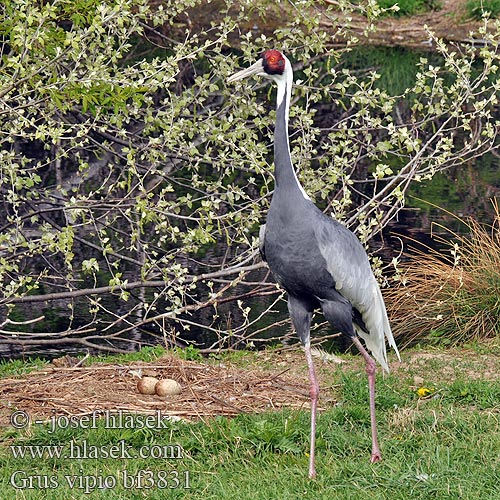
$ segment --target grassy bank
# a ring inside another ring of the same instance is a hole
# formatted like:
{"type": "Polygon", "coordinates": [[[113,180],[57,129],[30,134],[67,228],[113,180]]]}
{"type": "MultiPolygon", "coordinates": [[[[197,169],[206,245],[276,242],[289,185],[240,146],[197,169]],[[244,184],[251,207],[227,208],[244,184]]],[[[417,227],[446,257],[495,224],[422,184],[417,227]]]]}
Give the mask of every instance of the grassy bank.
{"type": "MultiPolygon", "coordinates": [[[[377,400],[380,438],[384,460],[378,464],[369,464],[370,440],[366,380],[361,359],[346,354],[342,366],[318,361],[323,398],[318,425],[317,481],[307,479],[309,416],[308,409],[241,415],[233,419],[217,418],[195,423],[173,422],[145,426],[139,418],[127,427],[123,421],[107,429],[102,418],[95,428],[84,428],[83,421],[73,429],[34,424],[23,430],[2,428],[0,450],[0,498],[63,500],[105,498],[112,500],[181,498],[192,499],[296,499],[300,498],[323,499],[498,499],[500,434],[499,430],[500,396],[498,345],[493,342],[467,350],[405,351],[401,366],[396,365],[389,376],[379,376],[377,400]],[[60,457],[49,457],[58,450],[62,450],[60,457]],[[151,455],[139,459],[138,453],[151,455]]],[[[279,368],[283,355],[272,352],[223,359],[216,362],[279,368]]],[[[306,376],[301,353],[297,351],[287,362],[297,377],[306,376]]]]}

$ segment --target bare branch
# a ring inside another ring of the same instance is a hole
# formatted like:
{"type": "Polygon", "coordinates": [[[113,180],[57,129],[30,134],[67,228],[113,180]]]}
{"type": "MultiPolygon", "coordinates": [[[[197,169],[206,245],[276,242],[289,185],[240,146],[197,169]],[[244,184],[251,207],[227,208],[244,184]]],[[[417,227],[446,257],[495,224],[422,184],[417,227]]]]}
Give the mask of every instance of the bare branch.
{"type": "MultiPolygon", "coordinates": [[[[156,280],[158,281],[140,281],[125,283],[119,286],[110,286],[82,289],[75,290],[64,292],[52,293],[40,295],[30,295],[0,299],[0,304],[12,304],[42,302],[47,302],[56,300],[71,299],[83,296],[99,295],[117,292],[124,290],[132,290],[138,288],[146,288],[150,287],[159,288],[167,288],[173,284],[176,280],[168,281],[156,280]]],[[[264,261],[250,266],[234,267],[220,270],[220,271],[192,276],[186,276],[182,279],[187,283],[196,282],[213,279],[236,274],[246,273],[267,267],[264,261]]]]}

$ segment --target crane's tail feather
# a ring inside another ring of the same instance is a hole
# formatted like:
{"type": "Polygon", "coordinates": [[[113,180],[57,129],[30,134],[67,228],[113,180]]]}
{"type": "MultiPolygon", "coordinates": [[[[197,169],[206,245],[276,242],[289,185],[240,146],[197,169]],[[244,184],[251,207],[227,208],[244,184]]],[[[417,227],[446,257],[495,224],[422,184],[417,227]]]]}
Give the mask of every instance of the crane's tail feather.
{"type": "Polygon", "coordinates": [[[394,339],[387,315],[385,304],[380,289],[377,285],[374,299],[372,306],[363,316],[368,333],[364,331],[358,326],[354,324],[356,332],[364,341],[366,346],[371,352],[376,361],[380,364],[384,371],[389,372],[389,368],[387,360],[386,339],[390,347],[394,349],[399,361],[401,361],[400,355],[394,339]]]}

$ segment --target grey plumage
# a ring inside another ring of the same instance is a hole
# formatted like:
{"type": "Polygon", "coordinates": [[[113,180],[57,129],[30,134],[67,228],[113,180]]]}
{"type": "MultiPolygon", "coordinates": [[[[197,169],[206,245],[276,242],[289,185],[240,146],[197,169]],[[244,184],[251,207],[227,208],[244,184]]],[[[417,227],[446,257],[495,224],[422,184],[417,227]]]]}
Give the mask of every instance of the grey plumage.
{"type": "Polygon", "coordinates": [[[366,361],[369,384],[372,437],[372,462],[378,461],[381,457],[378,445],[375,418],[375,364],[357,337],[358,334],[384,370],[388,371],[386,348],[386,339],[399,356],[389,323],[381,291],[371,269],[366,252],[354,234],[337,221],[321,212],[312,202],[299,182],[292,164],[288,139],[288,110],[293,79],[291,64],[285,56],[276,50],[268,50],[254,65],[232,76],[229,81],[235,81],[254,74],[270,78],[278,84],[274,150],[275,176],[275,187],[266,223],[260,230],[260,250],[276,280],[288,292],[288,309],[295,329],[304,346],[311,384],[311,445],[309,473],[312,478],[316,474],[314,466],[316,410],[319,388],[310,351],[310,327],[313,311],[320,308],[328,321],[338,330],[350,337],[366,361]]]}

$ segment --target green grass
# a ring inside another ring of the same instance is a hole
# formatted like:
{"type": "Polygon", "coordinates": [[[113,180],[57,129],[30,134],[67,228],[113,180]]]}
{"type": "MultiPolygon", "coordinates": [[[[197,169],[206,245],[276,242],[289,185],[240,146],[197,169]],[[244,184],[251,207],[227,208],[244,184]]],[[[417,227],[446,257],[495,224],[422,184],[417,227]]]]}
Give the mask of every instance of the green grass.
{"type": "MultiPolygon", "coordinates": [[[[108,355],[100,355],[90,356],[85,359],[85,365],[88,366],[94,363],[101,362],[116,362],[125,363],[139,361],[151,362],[164,355],[167,351],[161,346],[151,347],[147,346],[138,351],[125,354],[108,355]]],[[[5,360],[0,360],[0,378],[21,376],[35,370],[50,366],[50,361],[45,359],[37,358],[26,358],[28,359],[5,360]]],[[[195,348],[189,348],[184,351],[176,348],[172,351],[184,359],[189,359],[194,356],[194,352],[200,359],[201,357],[195,348]]],[[[79,359],[84,358],[82,354],[79,359]]]]}
{"type": "Polygon", "coordinates": [[[30,359],[24,360],[20,359],[12,360],[0,360],[0,378],[8,377],[13,376],[20,376],[28,373],[34,370],[39,369],[50,363],[46,360],[34,358],[36,359],[30,359]]]}
{"type": "Polygon", "coordinates": [[[486,12],[488,12],[491,18],[498,18],[500,15],[500,0],[468,0],[466,4],[466,10],[469,17],[477,20],[481,20],[486,12]]]}
{"type": "Polygon", "coordinates": [[[159,345],[154,347],[148,346],[144,347],[138,351],[124,354],[107,354],[91,356],[86,360],[86,366],[95,362],[118,362],[123,363],[139,361],[151,362],[162,356],[167,352],[165,348],[159,345]]]}
{"type": "Polygon", "coordinates": [[[378,3],[382,8],[387,9],[392,7],[397,4],[399,6],[399,10],[391,12],[393,16],[409,16],[427,11],[438,10],[443,6],[439,0],[378,0],[378,3]]]}
{"type": "Polygon", "coordinates": [[[481,378],[480,368],[492,369],[480,356],[495,356],[493,346],[457,359],[443,350],[431,358],[417,358],[417,352],[402,354],[407,366],[390,375],[378,378],[377,407],[383,461],[378,464],[369,464],[370,440],[366,377],[363,370],[333,368],[325,381],[325,366],[321,365],[322,387],[334,387],[338,404],[321,413],[318,422],[317,465],[318,478],[313,482],[307,478],[309,427],[309,410],[289,410],[257,415],[242,415],[233,419],[219,418],[197,423],[170,422],[164,427],[141,428],[139,420],[130,428],[105,429],[102,420],[96,429],[60,428],[52,432],[49,426],[35,424],[25,430],[3,429],[0,435],[0,498],[33,500],[48,499],[61,500],[105,498],[111,500],[180,498],[185,499],[358,499],[362,500],[469,499],[493,500],[498,498],[500,433],[500,380],[481,378]],[[150,450],[179,445],[182,449],[181,458],[104,458],[14,458],[9,445],[60,446],[68,453],[71,442],[110,451],[112,447],[126,446],[129,453],[136,453],[144,445],[150,450]],[[423,373],[426,387],[433,389],[428,398],[418,398],[413,376],[423,373]],[[144,470],[145,480],[142,488],[123,487],[123,470],[129,479],[144,470]],[[107,490],[91,489],[92,482],[98,477],[116,482],[107,490]],[[21,484],[28,475],[32,477],[27,484],[34,487],[15,489],[11,483],[12,476],[21,484]],[[174,486],[173,471],[178,471],[179,487],[163,489],[165,478],[174,486]],[[51,477],[54,488],[39,488],[51,477]],[[189,474],[189,490],[182,487],[186,478],[186,470],[189,474]],[[77,480],[72,488],[68,486],[66,477],[77,480]],[[469,372],[474,369],[478,379],[471,379],[469,372]]]}
{"type": "MultiPolygon", "coordinates": [[[[409,16],[425,12],[439,10],[442,8],[442,4],[441,0],[377,0],[377,4],[383,9],[391,9],[386,11],[383,15],[388,15],[396,17],[409,16]],[[397,9],[392,9],[396,5],[400,8],[397,9]]],[[[357,4],[364,4],[364,2],[359,2],[358,0],[357,4]]]]}

